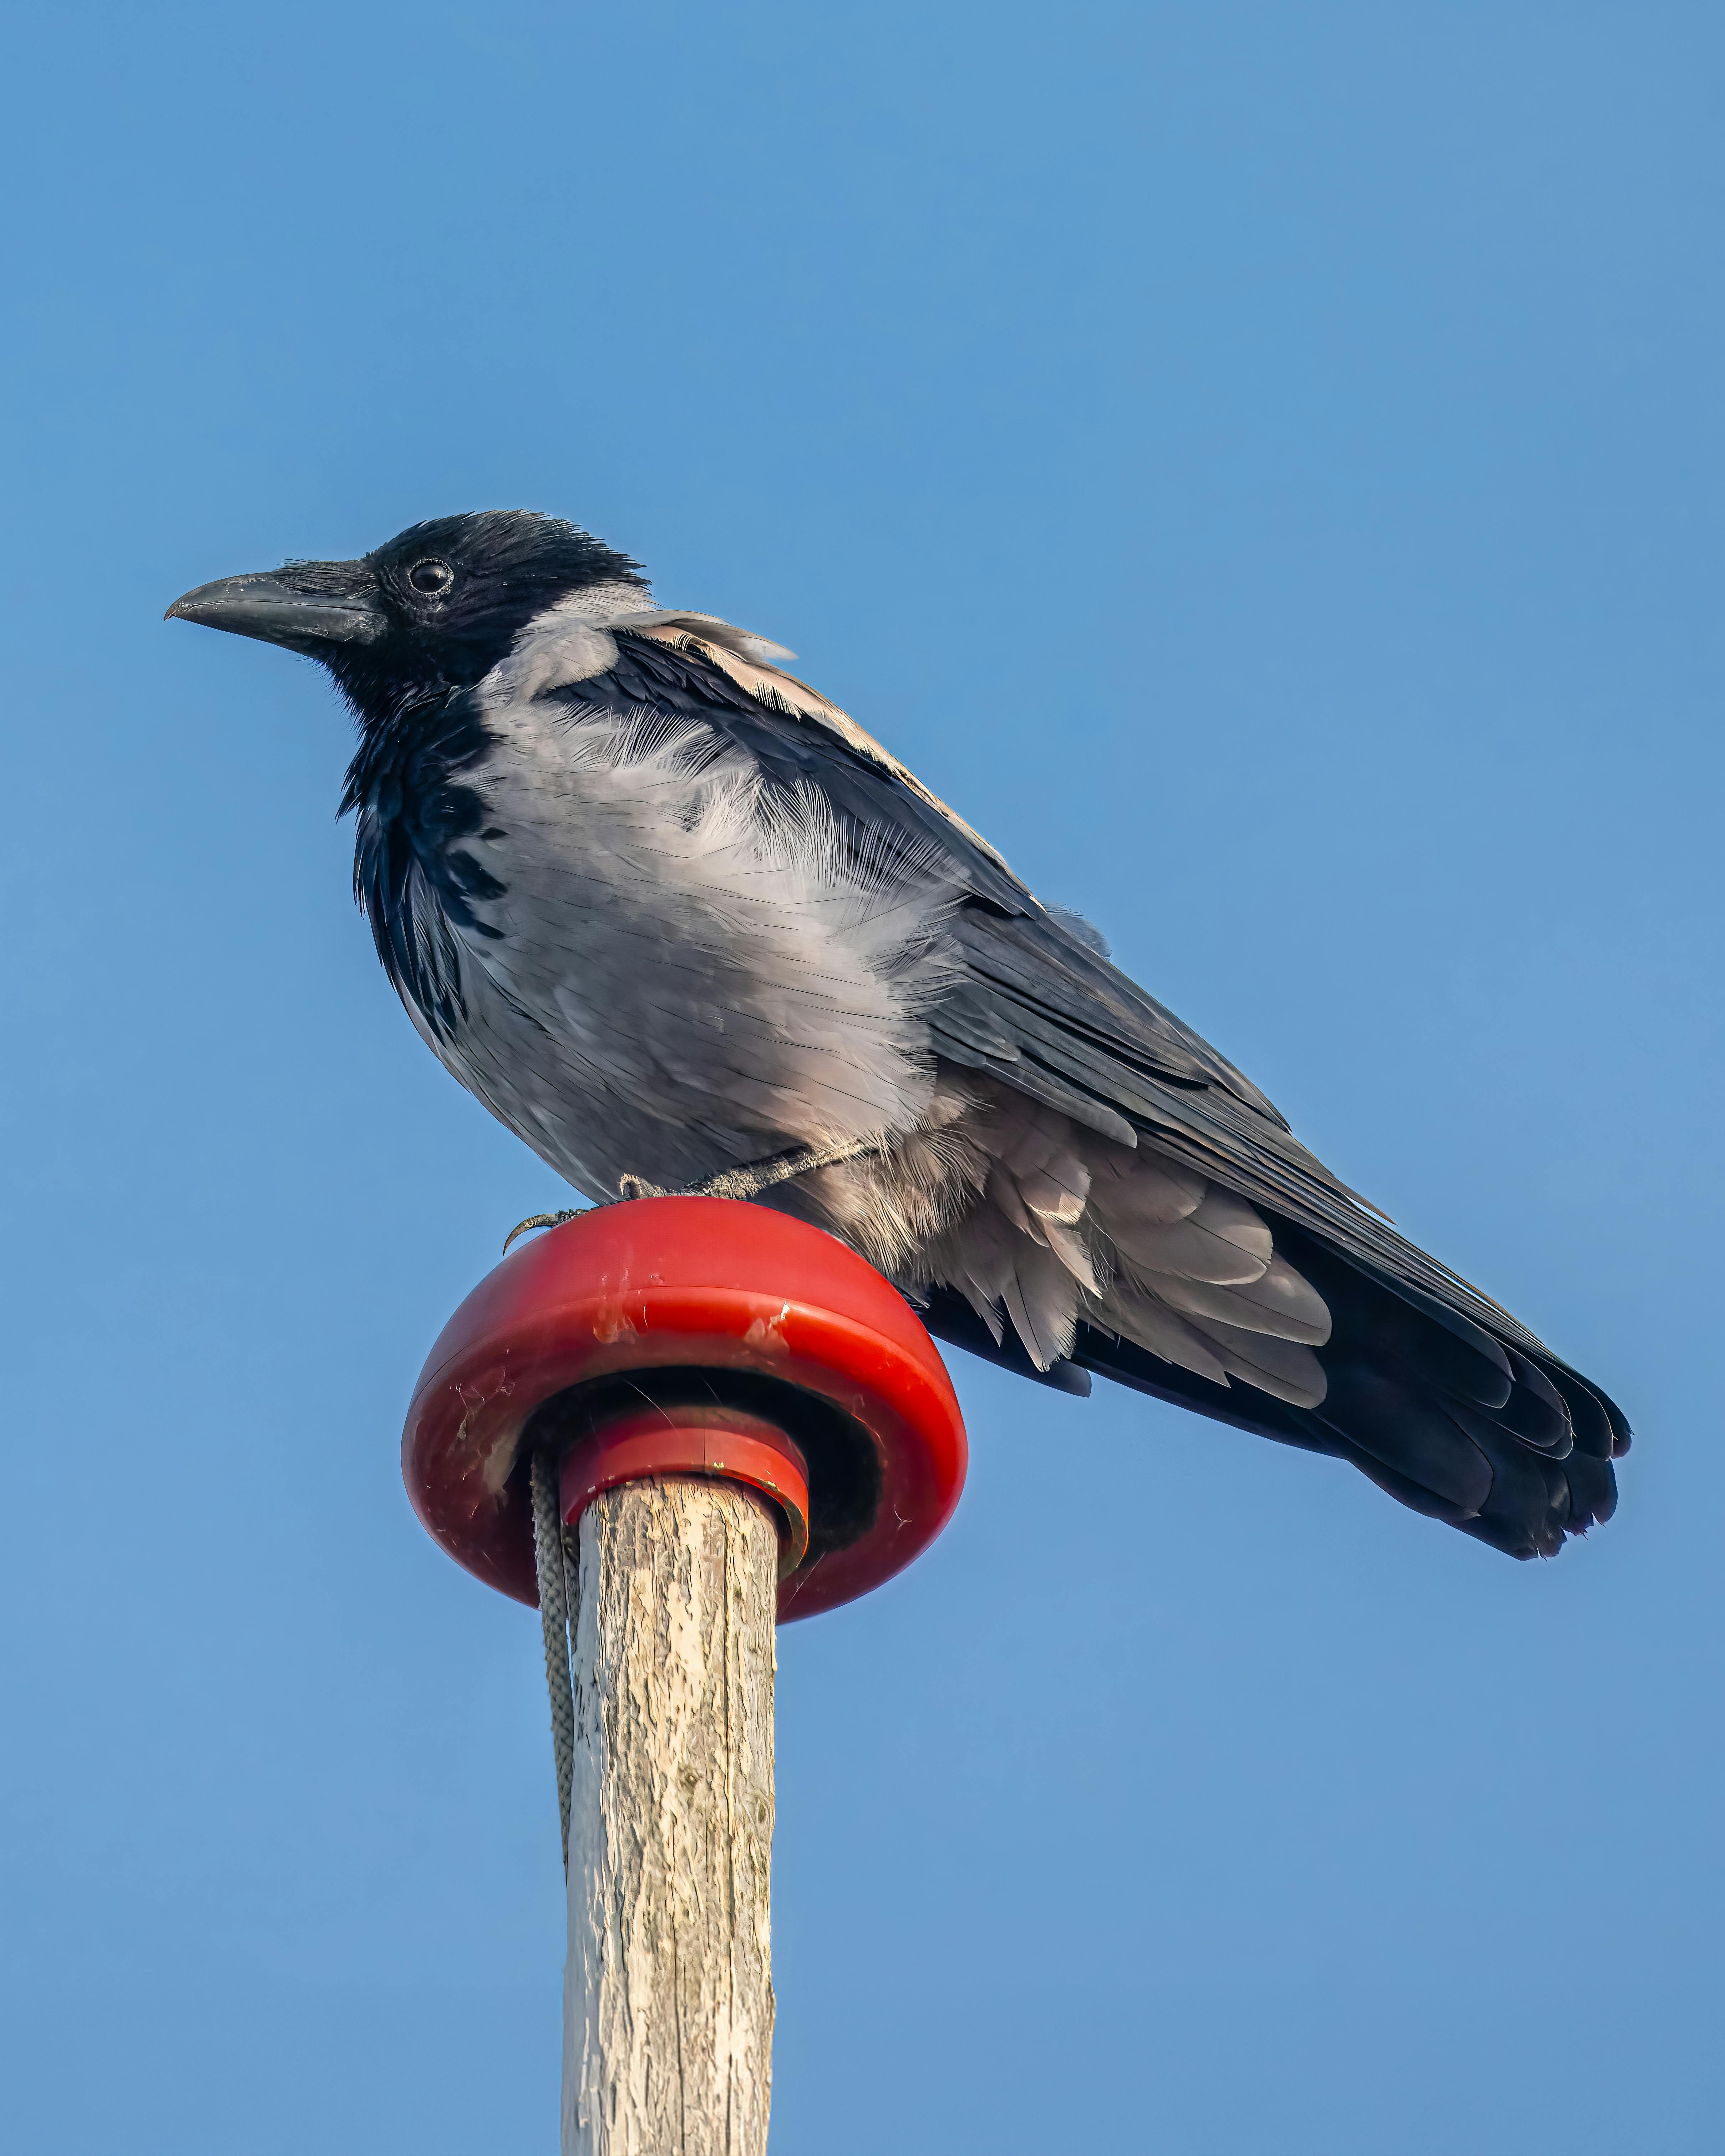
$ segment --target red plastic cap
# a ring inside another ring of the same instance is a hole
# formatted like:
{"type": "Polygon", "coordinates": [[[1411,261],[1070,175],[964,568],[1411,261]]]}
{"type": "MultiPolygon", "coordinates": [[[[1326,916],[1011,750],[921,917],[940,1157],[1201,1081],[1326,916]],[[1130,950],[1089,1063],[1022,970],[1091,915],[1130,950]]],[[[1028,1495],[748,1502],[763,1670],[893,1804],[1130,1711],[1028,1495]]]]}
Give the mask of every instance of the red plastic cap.
{"type": "Polygon", "coordinates": [[[934,1343],[899,1293],[843,1243],[807,1224],[752,1204],[670,1197],[599,1208],[516,1249],[465,1301],[434,1347],[416,1387],[402,1443],[404,1480],[418,1517],[448,1552],[479,1578],[532,1606],[537,1604],[522,1435],[571,1449],[645,1401],[706,1398],[783,1430],[808,1460],[807,1553],[780,1585],[779,1620],[809,1615],[860,1596],[901,1570],[936,1537],[951,1515],[963,1485],[968,1451],[957,1399],[934,1343]]]}
{"type": "Polygon", "coordinates": [[[561,1517],[565,1527],[574,1527],[591,1502],[602,1492],[635,1481],[668,1475],[692,1475],[738,1482],[765,1496],[780,1520],[781,1578],[788,1577],[805,1558],[809,1543],[809,1475],[805,1457],[793,1441],[765,1418],[721,1406],[694,1404],[668,1410],[649,1405],[607,1420],[586,1440],[577,1444],[562,1461],[560,1482],[561,1517]]]}

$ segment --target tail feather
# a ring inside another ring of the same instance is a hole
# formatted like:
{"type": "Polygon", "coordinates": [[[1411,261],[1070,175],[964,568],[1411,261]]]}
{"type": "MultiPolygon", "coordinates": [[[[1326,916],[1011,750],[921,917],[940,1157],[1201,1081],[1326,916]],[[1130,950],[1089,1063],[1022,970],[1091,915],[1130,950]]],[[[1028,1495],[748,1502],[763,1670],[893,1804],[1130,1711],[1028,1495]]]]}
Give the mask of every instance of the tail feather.
{"type": "Polygon", "coordinates": [[[1496,1308],[1457,1282],[1458,1309],[1441,1297],[1442,1271],[1408,1246],[1409,1281],[1390,1268],[1401,1245],[1379,1233],[1371,1255],[1237,1194],[1160,1150],[1147,1133],[1131,1149],[1076,1124],[1052,1103],[983,1091],[968,1131],[987,1166],[906,1284],[935,1333],[1066,1390],[1089,1371],[1285,1443],[1348,1461],[1399,1501],[1519,1558],[1554,1554],[1566,1537],[1611,1517],[1617,1495],[1611,1462],[1630,1443],[1621,1412],[1506,1315],[1501,1337],[1480,1318],[1496,1308]]]}
{"type": "Polygon", "coordinates": [[[1610,1460],[1616,1448],[1610,1417],[1594,1391],[1567,1369],[1554,1364],[1548,1373],[1555,1389],[1562,1394],[1568,1409],[1576,1450],[1600,1460],[1610,1460]]]}
{"type": "Polygon", "coordinates": [[[1558,1457],[1566,1456],[1574,1445],[1573,1423],[1566,1404],[1543,1371],[1526,1357],[1512,1349],[1509,1351],[1516,1379],[1508,1399],[1497,1413],[1499,1422],[1531,1448],[1558,1457]]]}
{"type": "Polygon", "coordinates": [[[1472,1411],[1455,1402],[1455,1414],[1430,1394],[1422,1396],[1391,1367],[1363,1359],[1328,1360],[1329,1391],[1322,1410],[1323,1419],[1343,1436],[1409,1480],[1427,1488],[1467,1516],[1478,1513],[1490,1498],[1492,1485],[1491,1465],[1471,1440],[1467,1424],[1458,1418],[1472,1411]]]}

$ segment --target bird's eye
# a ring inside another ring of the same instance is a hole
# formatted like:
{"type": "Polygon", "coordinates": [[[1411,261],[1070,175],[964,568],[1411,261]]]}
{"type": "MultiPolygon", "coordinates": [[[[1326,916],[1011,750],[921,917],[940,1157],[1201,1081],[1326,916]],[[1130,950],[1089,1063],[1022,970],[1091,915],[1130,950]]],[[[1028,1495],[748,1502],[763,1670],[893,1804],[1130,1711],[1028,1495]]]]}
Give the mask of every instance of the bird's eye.
{"type": "Polygon", "coordinates": [[[426,596],[441,596],[449,590],[454,580],[453,571],[444,561],[428,557],[417,562],[408,571],[408,582],[415,591],[426,596]]]}

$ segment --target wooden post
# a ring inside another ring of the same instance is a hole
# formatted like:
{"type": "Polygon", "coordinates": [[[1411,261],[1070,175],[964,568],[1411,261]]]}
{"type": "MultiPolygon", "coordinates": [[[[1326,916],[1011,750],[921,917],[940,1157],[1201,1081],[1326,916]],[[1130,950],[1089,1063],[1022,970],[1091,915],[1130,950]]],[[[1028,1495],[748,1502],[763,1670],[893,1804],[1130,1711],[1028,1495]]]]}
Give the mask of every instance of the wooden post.
{"type": "Polygon", "coordinates": [[[765,2156],[771,2092],[770,1861],[774,1811],[773,1723],[778,1530],[766,1502],[732,1482],[677,1476],[627,1484],[598,1496],[582,1514],[574,1648],[574,1769],[570,1824],[562,2145],[563,2156],[765,2156]]]}

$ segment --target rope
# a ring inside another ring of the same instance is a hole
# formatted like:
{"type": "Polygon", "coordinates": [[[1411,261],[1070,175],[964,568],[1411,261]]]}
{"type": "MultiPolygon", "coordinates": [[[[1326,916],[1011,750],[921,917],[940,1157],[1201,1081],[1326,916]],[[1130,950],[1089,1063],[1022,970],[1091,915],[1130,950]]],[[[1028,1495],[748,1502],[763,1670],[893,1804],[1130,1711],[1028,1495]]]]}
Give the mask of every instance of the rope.
{"type": "MultiPolygon", "coordinates": [[[[885,1152],[886,1140],[876,1137],[817,1149],[798,1148],[721,1172],[677,1194],[629,1173],[619,1178],[619,1202],[676,1194],[747,1200],[771,1188],[812,1171],[885,1152]]],[[[555,1227],[581,1216],[579,1208],[529,1217],[512,1229],[504,1245],[505,1254],[519,1236],[535,1229],[555,1227]]]]}
{"type": "Polygon", "coordinates": [[[570,1664],[568,1593],[559,1511],[557,1466],[550,1452],[542,1450],[534,1454],[530,1469],[536,1568],[542,1622],[546,1670],[549,1692],[564,1867],[567,1876],[572,1785],[574,1708],[570,1664]]]}

